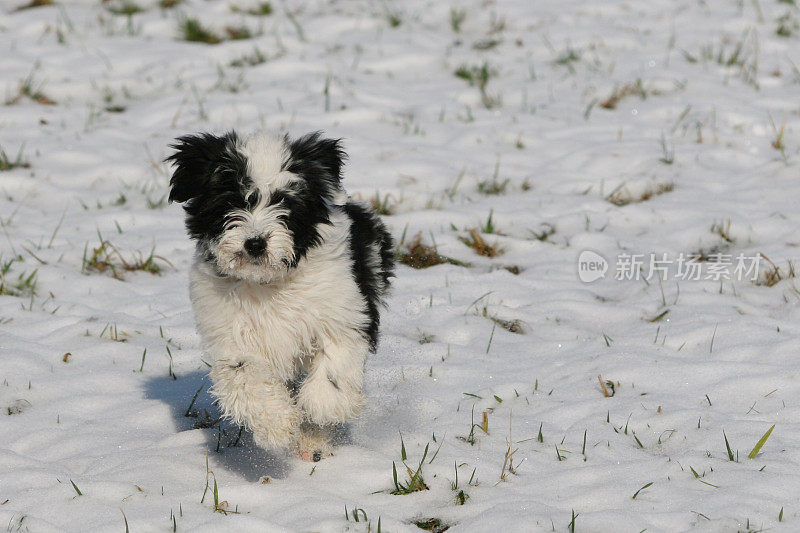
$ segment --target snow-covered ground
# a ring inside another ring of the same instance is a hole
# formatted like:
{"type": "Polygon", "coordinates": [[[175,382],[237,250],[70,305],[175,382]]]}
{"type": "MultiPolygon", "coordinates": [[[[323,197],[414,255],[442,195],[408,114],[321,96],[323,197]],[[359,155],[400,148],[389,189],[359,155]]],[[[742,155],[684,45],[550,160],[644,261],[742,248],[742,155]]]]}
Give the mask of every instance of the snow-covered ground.
{"type": "Polygon", "coordinates": [[[378,531],[412,531],[423,521],[438,531],[711,531],[800,530],[800,299],[791,262],[799,253],[800,12],[793,0],[469,1],[272,1],[271,12],[252,0],[186,0],[166,9],[158,0],[66,0],[22,10],[25,0],[0,2],[0,198],[2,292],[0,310],[0,527],[23,531],[378,531]],[[378,353],[367,362],[368,410],[343,432],[336,456],[316,464],[256,449],[248,435],[217,419],[189,306],[186,277],[193,247],[185,236],[181,209],[166,204],[168,142],[184,132],[281,129],[296,135],[319,129],[343,139],[351,158],[344,178],[351,195],[377,200],[403,253],[416,239],[467,266],[399,267],[378,353]],[[609,261],[604,280],[581,282],[577,257],[587,249],[609,261]],[[401,449],[413,471],[420,464],[426,490],[394,495],[393,462],[401,485],[408,482],[401,449]],[[223,38],[219,45],[182,41],[180,27],[195,20],[223,38]],[[481,256],[463,242],[473,228],[496,257],[481,256]],[[700,280],[685,275],[688,254],[702,254],[700,280]],[[650,273],[650,254],[669,263],[666,274],[650,273]],[[772,424],[776,427],[753,459],[747,457],[772,424]],[[642,271],[626,267],[642,259],[642,271]]]}

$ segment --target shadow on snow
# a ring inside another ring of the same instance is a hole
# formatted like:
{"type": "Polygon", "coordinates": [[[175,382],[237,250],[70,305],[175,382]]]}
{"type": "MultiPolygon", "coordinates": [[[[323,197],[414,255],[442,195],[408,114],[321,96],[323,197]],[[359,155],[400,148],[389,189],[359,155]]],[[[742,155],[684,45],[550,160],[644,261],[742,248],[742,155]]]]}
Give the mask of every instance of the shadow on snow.
{"type": "Polygon", "coordinates": [[[148,399],[159,400],[170,406],[177,431],[203,431],[210,459],[227,469],[240,475],[250,482],[256,482],[263,476],[278,479],[286,478],[290,469],[290,465],[285,453],[281,451],[267,451],[255,445],[250,432],[222,418],[220,413],[208,391],[211,382],[205,372],[198,370],[189,373],[179,375],[176,380],[170,377],[160,377],[148,379],[145,385],[145,394],[148,399]]]}
{"type": "MultiPolygon", "coordinates": [[[[290,459],[284,451],[268,451],[261,448],[254,443],[251,432],[223,419],[209,392],[210,381],[205,371],[197,370],[186,374],[182,374],[175,379],[171,377],[154,377],[147,380],[145,386],[145,394],[148,399],[159,400],[170,406],[177,431],[203,431],[210,458],[230,471],[239,474],[248,481],[255,482],[264,476],[276,479],[286,478],[291,468],[290,459]]],[[[349,425],[337,425],[333,434],[333,445],[338,446],[352,443],[349,425]]]]}

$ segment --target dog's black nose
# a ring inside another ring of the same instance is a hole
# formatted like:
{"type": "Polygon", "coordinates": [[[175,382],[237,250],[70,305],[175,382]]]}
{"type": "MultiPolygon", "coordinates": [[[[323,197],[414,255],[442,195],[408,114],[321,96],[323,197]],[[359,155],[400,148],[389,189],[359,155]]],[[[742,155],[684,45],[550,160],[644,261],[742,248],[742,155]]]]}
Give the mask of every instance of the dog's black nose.
{"type": "Polygon", "coordinates": [[[244,248],[249,255],[255,258],[262,256],[266,250],[267,246],[266,239],[263,237],[254,237],[247,239],[244,243],[244,248]]]}

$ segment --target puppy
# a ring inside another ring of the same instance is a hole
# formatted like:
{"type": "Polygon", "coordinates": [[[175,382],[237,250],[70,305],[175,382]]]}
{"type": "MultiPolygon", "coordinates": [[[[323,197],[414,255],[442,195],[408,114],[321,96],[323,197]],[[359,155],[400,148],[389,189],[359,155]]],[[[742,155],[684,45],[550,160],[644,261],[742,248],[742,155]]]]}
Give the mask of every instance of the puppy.
{"type": "Polygon", "coordinates": [[[370,207],[350,200],[341,186],[341,171],[345,155],[338,140],[324,139],[316,132],[297,139],[260,132],[243,139],[233,132],[220,136],[204,133],[180,137],[170,147],[177,151],[166,160],[173,165],[169,201],[183,203],[188,233],[196,242],[195,260],[190,275],[190,293],[197,326],[205,353],[212,361],[212,393],[225,416],[251,430],[257,444],[266,449],[291,448],[305,460],[331,455],[330,429],[355,417],[366,401],[362,391],[365,358],[378,344],[379,314],[394,266],[392,237],[370,207]]]}

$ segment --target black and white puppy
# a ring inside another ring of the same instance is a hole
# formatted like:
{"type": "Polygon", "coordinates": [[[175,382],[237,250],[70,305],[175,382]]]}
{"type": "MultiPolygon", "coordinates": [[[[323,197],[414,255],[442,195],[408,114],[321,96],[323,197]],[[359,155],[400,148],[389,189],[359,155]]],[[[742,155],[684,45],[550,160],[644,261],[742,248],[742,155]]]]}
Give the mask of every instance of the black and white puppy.
{"type": "Polygon", "coordinates": [[[179,137],[171,147],[177,151],[166,160],[174,164],[169,200],[184,203],[187,232],[196,242],[196,255],[190,278],[190,292],[197,326],[206,355],[212,359],[212,392],[226,417],[252,430],[256,444],[265,448],[292,448],[303,458],[316,460],[331,453],[328,428],[357,416],[365,401],[362,391],[365,357],[378,346],[379,310],[394,269],[391,235],[370,208],[349,199],[341,185],[341,171],[345,155],[338,140],[324,139],[316,132],[292,141],[286,136],[258,132],[244,139],[231,132],[221,136],[204,133],[179,137]]]}

